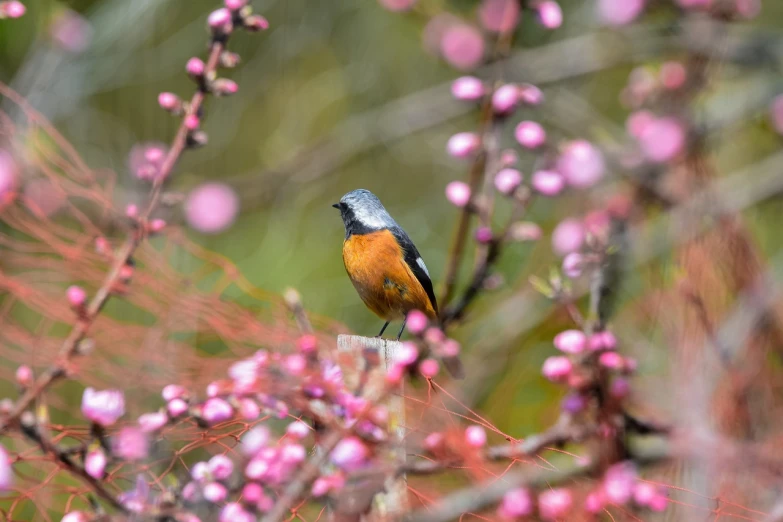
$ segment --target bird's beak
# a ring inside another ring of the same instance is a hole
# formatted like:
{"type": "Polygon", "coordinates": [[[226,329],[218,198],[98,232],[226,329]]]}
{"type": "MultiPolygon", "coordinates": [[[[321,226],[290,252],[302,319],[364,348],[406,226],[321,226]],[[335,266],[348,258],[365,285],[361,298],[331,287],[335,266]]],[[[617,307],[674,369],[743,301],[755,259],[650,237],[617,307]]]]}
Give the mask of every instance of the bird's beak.
{"type": "Polygon", "coordinates": [[[337,209],[340,209],[341,207],[340,208],[340,203],[336,203],[331,206],[337,209]]]}

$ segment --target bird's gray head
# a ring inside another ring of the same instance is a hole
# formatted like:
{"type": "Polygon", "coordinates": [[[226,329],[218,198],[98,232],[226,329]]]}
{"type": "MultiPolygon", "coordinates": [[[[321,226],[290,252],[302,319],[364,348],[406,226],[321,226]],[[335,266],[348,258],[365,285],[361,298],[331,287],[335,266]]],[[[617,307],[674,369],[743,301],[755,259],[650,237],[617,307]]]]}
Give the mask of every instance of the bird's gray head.
{"type": "Polygon", "coordinates": [[[377,197],[369,191],[364,189],[358,189],[345,194],[338,203],[332,206],[340,210],[342,219],[344,223],[346,232],[346,238],[353,234],[361,234],[398,226],[377,197]]]}

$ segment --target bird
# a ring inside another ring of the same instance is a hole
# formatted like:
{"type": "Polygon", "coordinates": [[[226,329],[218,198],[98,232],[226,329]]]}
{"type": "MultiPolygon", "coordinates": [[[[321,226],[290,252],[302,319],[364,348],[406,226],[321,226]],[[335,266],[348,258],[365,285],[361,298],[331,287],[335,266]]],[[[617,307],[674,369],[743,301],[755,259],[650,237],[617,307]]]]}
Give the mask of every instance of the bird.
{"type": "MultiPolygon", "coordinates": [[[[399,341],[405,329],[408,313],[413,310],[420,310],[433,322],[438,323],[438,306],[429,271],[417,248],[407,233],[391,216],[376,195],[365,189],[356,189],[346,194],[333,206],[339,210],[345,229],[345,236],[343,244],[343,260],[346,271],[352,283],[365,305],[378,316],[385,321],[377,337],[381,337],[392,321],[403,321],[397,337],[399,341]]],[[[443,363],[453,376],[458,377],[462,374],[461,365],[456,357],[450,357],[443,363]]]]}

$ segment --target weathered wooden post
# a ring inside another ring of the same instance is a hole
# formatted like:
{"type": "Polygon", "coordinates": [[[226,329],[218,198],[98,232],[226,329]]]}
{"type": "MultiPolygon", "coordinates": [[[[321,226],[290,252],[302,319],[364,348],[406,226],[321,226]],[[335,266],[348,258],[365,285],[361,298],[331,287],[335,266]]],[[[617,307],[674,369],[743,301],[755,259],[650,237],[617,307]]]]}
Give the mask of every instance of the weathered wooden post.
{"type": "MultiPolygon", "coordinates": [[[[397,341],[348,335],[339,335],[338,340],[338,355],[346,382],[354,390],[358,388],[361,376],[367,365],[380,365],[384,371],[389,370],[403,343],[397,341]]],[[[371,515],[372,520],[389,520],[397,518],[405,512],[407,507],[407,485],[405,476],[391,477],[385,484],[385,493],[376,495],[371,515]]],[[[406,456],[405,443],[405,408],[402,387],[399,394],[386,398],[385,404],[389,412],[389,425],[394,453],[391,457],[397,462],[404,462],[406,456]]]]}

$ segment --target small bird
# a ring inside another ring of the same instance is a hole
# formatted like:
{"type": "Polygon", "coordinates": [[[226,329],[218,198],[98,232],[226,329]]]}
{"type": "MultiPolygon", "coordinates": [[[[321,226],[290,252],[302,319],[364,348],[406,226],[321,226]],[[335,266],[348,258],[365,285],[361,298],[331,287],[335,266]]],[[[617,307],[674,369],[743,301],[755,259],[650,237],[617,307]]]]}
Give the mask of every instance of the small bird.
{"type": "MultiPolygon", "coordinates": [[[[428,270],[416,247],[408,235],[390,215],[376,196],[368,190],[358,189],[345,194],[333,207],[339,209],[345,228],[345,238],[343,246],[343,261],[349,277],[366,306],[385,322],[378,335],[380,337],[392,321],[402,320],[402,326],[397,336],[398,341],[406,326],[407,314],[412,310],[420,310],[432,321],[438,322],[438,306],[428,270]]],[[[455,376],[461,376],[462,369],[458,359],[449,357],[444,363],[448,371],[455,376]]]]}

